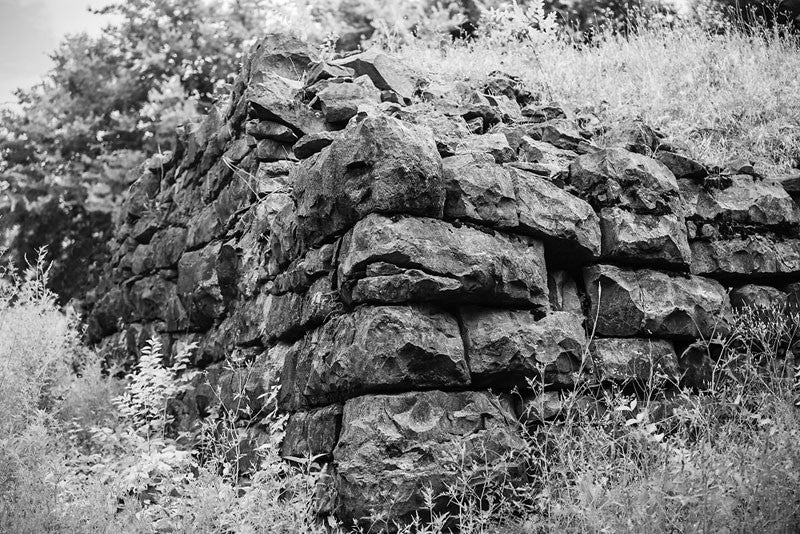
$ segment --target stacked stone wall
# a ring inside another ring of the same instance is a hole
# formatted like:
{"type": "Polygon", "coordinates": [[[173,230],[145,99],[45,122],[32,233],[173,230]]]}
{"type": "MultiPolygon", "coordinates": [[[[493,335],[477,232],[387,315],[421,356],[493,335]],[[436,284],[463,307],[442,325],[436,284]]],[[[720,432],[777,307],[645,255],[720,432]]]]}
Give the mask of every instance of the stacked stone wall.
{"type": "Polygon", "coordinates": [[[89,336],[111,360],[130,361],[149,336],[160,335],[170,355],[189,343],[197,344],[192,363],[209,377],[173,408],[185,426],[209,413],[214,405],[239,406],[241,439],[252,448],[266,437],[259,425],[267,376],[280,375],[279,409],[290,414],[282,452],[287,457],[314,456],[328,465],[331,483],[320,507],[350,522],[368,517],[403,518],[423,507],[422,488],[442,489],[462,464],[487,464],[514,474],[513,455],[525,447],[518,431],[520,419],[557,416],[560,393],[579,384],[633,386],[656,369],[674,386],[701,387],[711,365],[708,346],[727,333],[733,306],[796,303],[800,295],[800,211],[796,178],[763,177],[745,161],[714,169],[683,156],[677,144],[637,122],[606,131],[602,147],[592,140],[602,129],[595,118],[539,102],[514,78],[497,72],[483,87],[425,82],[395,60],[375,50],[327,63],[314,63],[304,44],[271,36],[252,50],[226,106],[218,107],[170,153],[156,155],[143,165],[119,219],[106,283],[90,317],[89,336]],[[529,378],[547,384],[537,397],[528,386],[529,378]],[[232,393],[245,390],[244,403],[232,393]]]}

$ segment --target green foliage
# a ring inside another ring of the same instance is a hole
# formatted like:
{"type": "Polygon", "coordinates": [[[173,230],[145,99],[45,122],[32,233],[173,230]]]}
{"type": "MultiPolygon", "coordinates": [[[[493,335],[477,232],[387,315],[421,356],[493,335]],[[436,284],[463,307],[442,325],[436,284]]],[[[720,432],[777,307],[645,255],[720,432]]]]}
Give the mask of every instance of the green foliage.
{"type": "Polygon", "coordinates": [[[163,348],[160,340],[155,337],[150,339],[142,350],[134,372],[128,376],[128,384],[123,394],[112,400],[122,417],[128,421],[134,432],[148,439],[153,436],[159,435],[163,436],[170,421],[167,415],[168,402],[184,392],[194,373],[185,371],[196,344],[187,345],[176,355],[174,363],[169,367],[163,365],[163,348]]]}
{"type": "Polygon", "coordinates": [[[89,267],[103,259],[115,208],[132,179],[128,172],[152,152],[173,147],[177,126],[199,118],[231,83],[250,44],[262,33],[265,14],[261,0],[239,0],[221,5],[205,0],[136,0],[112,3],[99,12],[114,15],[115,23],[106,27],[98,38],[82,34],[67,37],[53,54],[54,67],[39,85],[17,91],[19,110],[0,110],[0,227],[4,228],[0,243],[8,247],[10,257],[19,264],[41,246],[49,245],[53,262],[53,287],[64,303],[72,297],[80,297],[95,284],[96,272],[89,267]]]}
{"type": "Polygon", "coordinates": [[[46,287],[49,271],[44,259],[46,251],[42,250],[37,261],[20,274],[12,266],[0,280],[0,403],[6,412],[0,420],[0,439],[14,435],[38,417],[41,408],[50,404],[58,382],[67,372],[71,356],[76,344],[76,337],[70,320],[55,307],[55,296],[46,287]]]}

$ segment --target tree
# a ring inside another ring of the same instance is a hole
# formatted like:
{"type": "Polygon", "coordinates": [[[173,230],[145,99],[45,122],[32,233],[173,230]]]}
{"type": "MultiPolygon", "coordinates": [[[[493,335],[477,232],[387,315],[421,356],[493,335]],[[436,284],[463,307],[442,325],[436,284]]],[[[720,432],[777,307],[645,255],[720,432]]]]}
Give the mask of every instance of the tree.
{"type": "Polygon", "coordinates": [[[20,264],[42,245],[47,245],[53,260],[53,288],[64,302],[83,293],[94,284],[92,265],[102,258],[111,231],[112,215],[120,197],[131,181],[129,171],[149,153],[173,148],[176,126],[200,117],[222,93],[235,75],[250,43],[261,34],[266,18],[263,0],[234,0],[222,3],[205,0],[117,0],[98,12],[115,15],[118,22],[106,27],[98,38],[83,34],[68,37],[52,55],[54,66],[41,84],[17,92],[20,112],[5,110],[0,115],[0,224],[0,246],[6,245],[8,258],[20,264]]]}

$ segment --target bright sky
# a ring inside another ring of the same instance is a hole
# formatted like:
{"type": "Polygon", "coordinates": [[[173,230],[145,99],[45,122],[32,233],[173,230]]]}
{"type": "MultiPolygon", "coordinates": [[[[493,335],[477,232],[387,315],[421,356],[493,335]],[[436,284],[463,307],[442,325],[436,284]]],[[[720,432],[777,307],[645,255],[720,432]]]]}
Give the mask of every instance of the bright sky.
{"type": "Polygon", "coordinates": [[[49,55],[65,35],[85,31],[96,35],[104,24],[104,18],[87,11],[88,6],[101,7],[109,3],[103,0],[0,0],[0,105],[14,101],[13,90],[19,87],[26,87],[38,82],[51,66],[49,55]]]}

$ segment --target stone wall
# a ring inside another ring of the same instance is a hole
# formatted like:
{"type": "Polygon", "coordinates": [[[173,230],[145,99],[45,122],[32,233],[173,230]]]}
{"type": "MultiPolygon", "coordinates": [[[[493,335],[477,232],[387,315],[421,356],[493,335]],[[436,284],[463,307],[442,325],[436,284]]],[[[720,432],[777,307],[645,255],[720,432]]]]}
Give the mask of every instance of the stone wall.
{"type": "Polygon", "coordinates": [[[579,383],[632,385],[656,368],[674,383],[701,387],[710,366],[708,346],[728,331],[732,305],[796,302],[800,293],[800,212],[796,179],[762,177],[745,161],[714,169],[682,156],[679,144],[636,122],[605,132],[602,148],[591,139],[602,130],[596,118],[538,102],[515,78],[497,72],[483,87],[427,82],[387,55],[373,51],[322,64],[313,63],[302,43],[271,36],[257,45],[243,68],[228,106],[216,108],[195,131],[186,134],[177,152],[156,155],[142,166],[119,220],[105,287],[90,317],[89,336],[111,360],[130,361],[147,338],[159,334],[171,354],[188,343],[198,343],[192,362],[210,377],[174,407],[183,425],[206,415],[214,404],[237,405],[231,391],[245,389],[240,434],[250,448],[264,438],[258,415],[270,369],[280,375],[279,408],[290,414],[282,453],[290,457],[320,456],[333,478],[320,507],[349,522],[367,517],[402,518],[421,508],[424,485],[440,491],[461,465],[491,464],[515,477],[514,453],[525,447],[517,428],[527,406],[548,406],[539,417],[556,415],[560,392],[579,383]],[[529,393],[526,379],[544,379],[548,386],[538,398],[529,393]],[[248,372],[225,363],[254,362],[248,372]]]}

